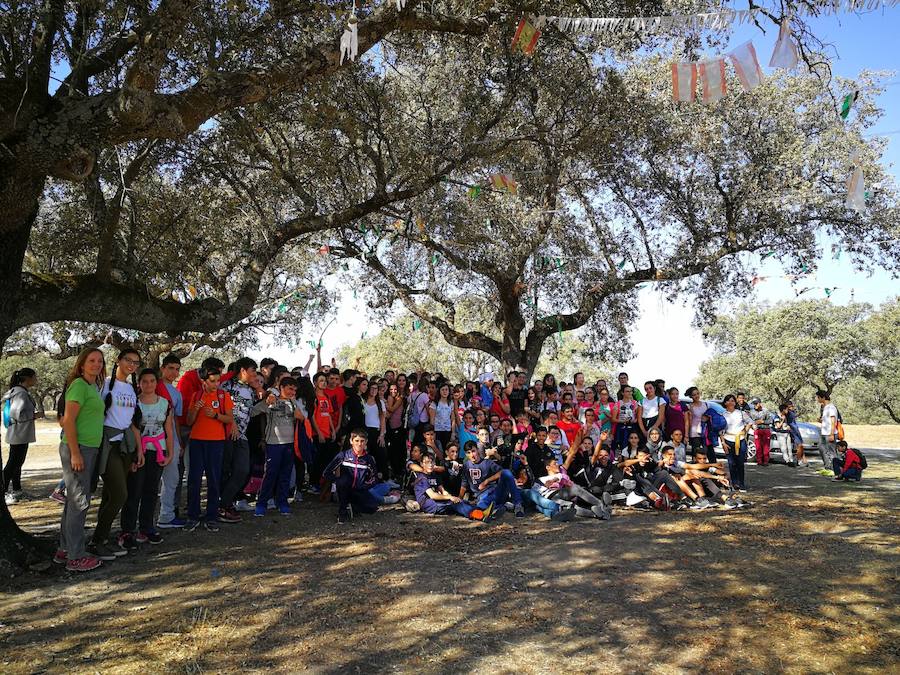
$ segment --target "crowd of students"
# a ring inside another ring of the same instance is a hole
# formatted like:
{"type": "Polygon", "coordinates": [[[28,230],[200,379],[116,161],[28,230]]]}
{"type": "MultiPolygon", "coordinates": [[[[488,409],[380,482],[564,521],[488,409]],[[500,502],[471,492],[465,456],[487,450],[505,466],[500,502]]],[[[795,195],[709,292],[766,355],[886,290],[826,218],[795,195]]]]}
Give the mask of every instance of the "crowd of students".
{"type": "MultiPolygon", "coordinates": [[[[54,494],[64,505],[56,561],[73,571],[89,571],[144,544],[159,544],[165,529],[218,531],[221,523],[240,523],[243,513],[292,515],[290,500],[301,503],[303,491],[337,502],[339,524],[402,499],[407,510],[493,522],[510,509],[518,518],[531,509],[557,522],[581,517],[608,520],[614,506],[666,510],[744,507],[747,436],[754,435],[759,465],[768,464],[771,433],[783,433],[782,450],[800,439],[795,414],[787,404],[777,417],[740,393],[723,398],[721,415],[693,386],[684,393],[660,380],[648,381],[640,390],[621,372],[614,393],[603,379],[590,386],[578,372],[571,383],[558,382],[551,373],[529,385],[524,373],[510,372],[502,384],[487,372],[477,380],[455,385],[440,374],[384,372],[383,377],[321,365],[311,375],[312,355],[305,366],[290,370],[270,359],[241,358],[227,366],[214,356],[182,375],[179,357],[166,355],[159,371],[141,367],[141,356],[131,348],[120,351],[107,378],[103,351],[86,348],[68,376],[58,413],[63,480],[54,494]],[[86,512],[102,478],[102,489],[96,525],[89,539],[85,534],[86,512]],[[715,459],[720,445],[727,461],[715,459]],[[117,516],[121,532],[111,536],[117,516]]],[[[839,415],[821,391],[823,440],[842,452],[822,460],[833,466],[836,479],[860,479],[863,458],[836,438],[839,415]]],[[[19,401],[12,415],[22,423],[17,441],[34,442],[34,406],[22,401],[37,375],[18,370],[6,398],[19,401]]],[[[796,443],[798,463],[805,462],[801,443],[796,443]]]]}

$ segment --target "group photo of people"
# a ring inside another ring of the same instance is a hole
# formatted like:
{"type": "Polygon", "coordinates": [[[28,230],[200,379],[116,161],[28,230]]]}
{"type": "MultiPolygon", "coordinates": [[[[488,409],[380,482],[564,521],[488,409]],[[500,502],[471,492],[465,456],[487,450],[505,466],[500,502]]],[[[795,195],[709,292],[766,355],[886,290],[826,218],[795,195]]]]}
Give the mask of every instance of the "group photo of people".
{"type": "MultiPolygon", "coordinates": [[[[147,545],[161,544],[166,530],[214,531],[253,518],[302,516],[304,500],[334,504],[339,525],[396,503],[412,513],[453,515],[484,523],[533,513],[559,523],[580,518],[607,521],[620,509],[669,511],[746,508],[752,504],[745,468],[750,446],[757,466],[770,464],[770,447],[777,445],[786,466],[808,466],[794,405],[786,400],[775,413],[741,391],[710,401],[695,385],[682,390],[660,378],[634,384],[624,371],[612,382],[601,379],[589,384],[579,371],[567,382],[551,372],[529,382],[528,374],[511,370],[502,379],[487,371],[472,381],[452,382],[440,373],[387,371],[376,375],[321,362],[321,354],[310,356],[305,365],[289,368],[271,359],[240,358],[228,364],[212,356],[185,373],[177,355],[164,356],[159,369],[147,368],[137,350],[123,349],[110,364],[99,347],[82,350],[66,380],[57,411],[62,478],[50,497],[63,505],[56,562],[75,572],[89,571],[147,545]],[[92,501],[98,504],[93,532],[88,537],[85,526],[92,501]]],[[[16,503],[29,442],[34,444],[37,407],[29,392],[39,375],[31,368],[16,370],[3,400],[8,458],[2,472],[8,505],[16,503]]],[[[866,459],[844,441],[840,416],[827,391],[819,391],[822,463],[837,480],[860,480],[866,459]]]]}

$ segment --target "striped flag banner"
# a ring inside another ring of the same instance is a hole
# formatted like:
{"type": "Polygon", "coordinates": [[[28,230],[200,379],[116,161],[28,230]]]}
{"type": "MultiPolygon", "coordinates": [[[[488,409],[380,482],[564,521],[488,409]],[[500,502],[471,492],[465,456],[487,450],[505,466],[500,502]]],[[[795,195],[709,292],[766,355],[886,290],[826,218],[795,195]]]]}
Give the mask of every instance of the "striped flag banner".
{"type": "Polygon", "coordinates": [[[723,59],[714,59],[700,62],[698,66],[702,95],[704,103],[714,103],[720,100],[726,93],[725,63],[723,59]]]}
{"type": "Polygon", "coordinates": [[[497,174],[490,177],[490,183],[493,188],[499,190],[504,190],[512,194],[517,194],[518,186],[517,182],[509,175],[501,174],[497,174]]]}
{"type": "Polygon", "coordinates": [[[752,42],[748,41],[735,49],[729,55],[743,87],[744,91],[748,92],[763,82],[763,75],[752,42]]]}
{"type": "Polygon", "coordinates": [[[692,102],[695,96],[697,81],[697,71],[696,64],[691,62],[672,63],[673,98],[675,102],[692,102]]]}
{"type": "Polygon", "coordinates": [[[534,51],[541,32],[529,18],[523,17],[519,23],[512,42],[512,47],[517,48],[523,53],[530,56],[534,51]]]}

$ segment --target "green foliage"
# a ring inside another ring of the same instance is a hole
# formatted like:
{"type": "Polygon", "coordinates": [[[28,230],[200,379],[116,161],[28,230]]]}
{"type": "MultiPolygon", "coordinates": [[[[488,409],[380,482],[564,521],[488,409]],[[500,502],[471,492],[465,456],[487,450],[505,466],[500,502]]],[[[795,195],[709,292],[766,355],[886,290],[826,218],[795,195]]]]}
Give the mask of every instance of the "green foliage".
{"type": "Polygon", "coordinates": [[[24,367],[28,367],[36,370],[38,381],[31,393],[39,407],[52,407],[62,390],[66,376],[74,363],[74,357],[62,360],[52,358],[46,354],[40,353],[28,356],[12,356],[0,358],[0,395],[6,391],[13,372],[24,367]]]}
{"type": "Polygon", "coordinates": [[[875,311],[866,304],[834,305],[828,300],[812,300],[781,303],[773,307],[740,307],[736,316],[718,316],[705,330],[705,336],[718,353],[701,365],[697,384],[706,395],[717,397],[740,390],[759,396],[771,407],[788,398],[794,401],[803,417],[814,419],[819,415],[814,393],[819,388],[829,391],[847,423],[900,423],[896,401],[900,400],[900,384],[896,375],[900,366],[900,302],[895,299],[875,311]]]}

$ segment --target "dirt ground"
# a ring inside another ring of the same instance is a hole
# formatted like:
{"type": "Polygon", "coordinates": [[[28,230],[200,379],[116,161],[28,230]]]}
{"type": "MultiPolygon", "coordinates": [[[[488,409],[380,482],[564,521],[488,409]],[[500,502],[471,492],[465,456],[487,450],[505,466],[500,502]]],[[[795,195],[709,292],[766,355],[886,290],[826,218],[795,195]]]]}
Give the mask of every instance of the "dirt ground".
{"type": "MultiPolygon", "coordinates": [[[[408,514],[394,507],[338,527],[335,506],[305,501],[289,519],[274,515],[223,526],[221,533],[164,532],[165,541],[81,576],[57,568],[4,581],[0,589],[0,672],[298,672],[345,673],[546,672],[658,673],[699,672],[900,672],[900,565],[900,451],[867,451],[870,466],[861,484],[837,484],[817,474],[818,457],[809,469],[747,466],[751,510],[655,513],[618,510],[612,520],[553,524],[541,517],[507,518],[491,527],[456,518],[408,514]]],[[[26,466],[25,490],[46,495],[58,476],[52,427],[46,427],[26,466]]],[[[44,498],[10,507],[19,524],[32,531],[51,533],[58,528],[60,506],[44,498]]]]}

